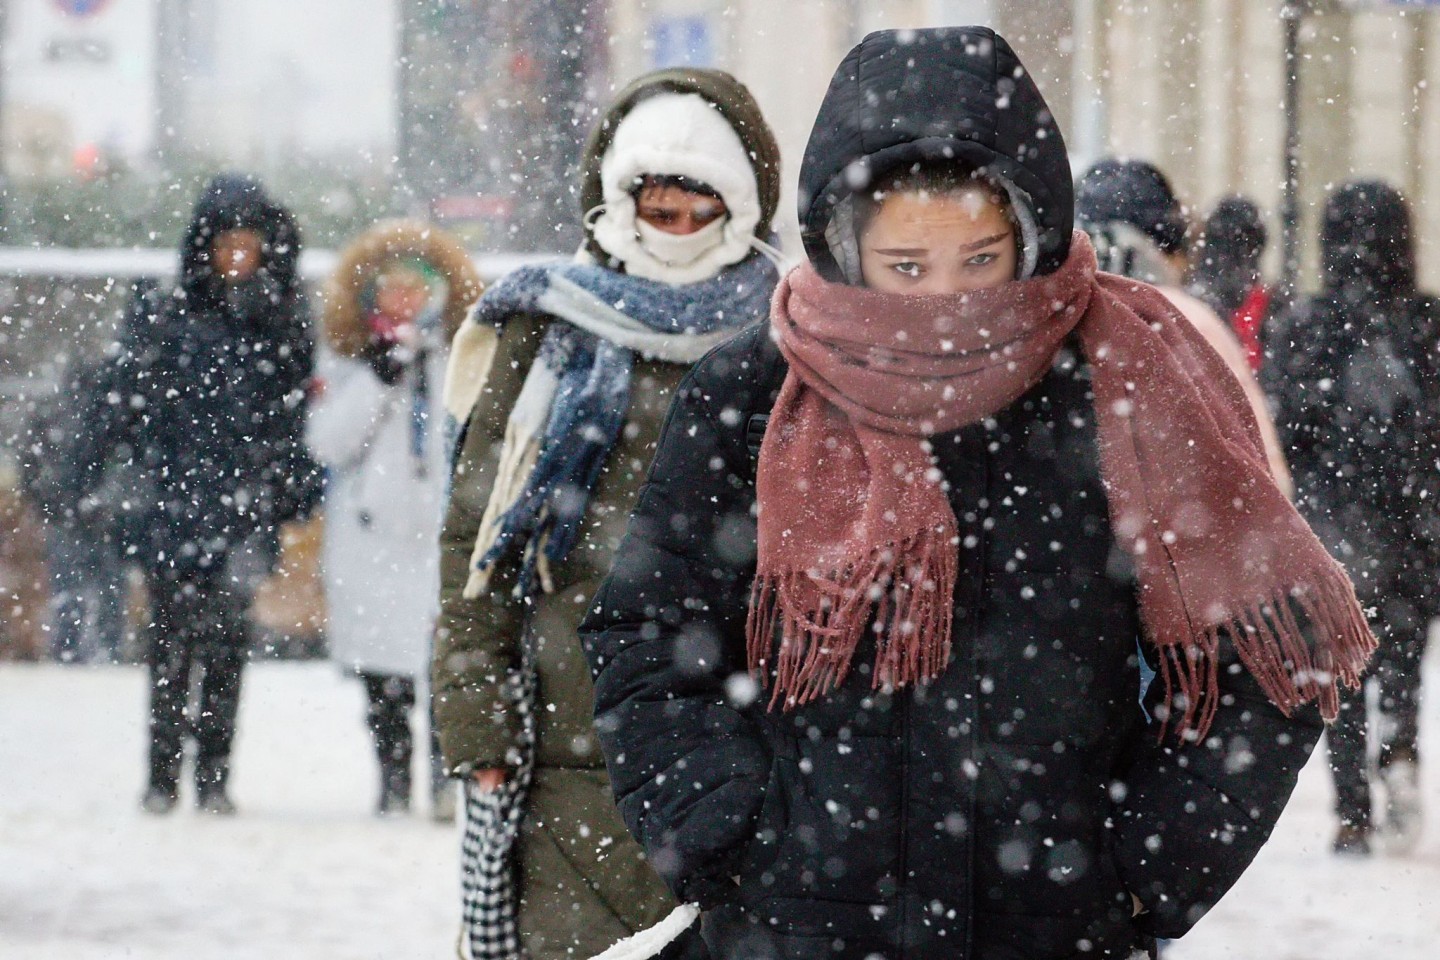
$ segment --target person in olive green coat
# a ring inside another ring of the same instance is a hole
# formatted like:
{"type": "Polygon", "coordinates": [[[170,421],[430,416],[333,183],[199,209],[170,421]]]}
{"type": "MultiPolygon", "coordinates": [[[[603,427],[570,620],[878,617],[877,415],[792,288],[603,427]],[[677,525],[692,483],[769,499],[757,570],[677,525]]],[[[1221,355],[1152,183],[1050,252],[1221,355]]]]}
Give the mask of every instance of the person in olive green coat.
{"type": "MultiPolygon", "coordinates": [[[[604,760],[592,728],[592,685],[576,630],[622,536],[675,389],[691,364],[740,329],[764,318],[779,272],[770,238],[779,192],[779,149],[750,92],[727,73],[684,69],[648,73],[623,90],[589,138],[581,194],[587,242],[574,260],[519,269],[488,290],[456,337],[446,387],[446,408],[457,430],[451,492],[441,539],[441,611],[432,666],[437,730],[448,771],[469,780],[467,835],[491,853],[507,853],[518,889],[518,941],[502,920],[511,903],[487,903],[468,918],[471,954],[504,958],[521,947],[531,959],[588,957],[668,916],[677,905],[616,813],[604,760]],[[473,816],[481,808],[499,811],[500,824],[473,816]]],[[[697,936],[682,937],[663,956],[704,956],[697,936]]],[[[508,900],[504,888],[473,895],[508,900]]]]}

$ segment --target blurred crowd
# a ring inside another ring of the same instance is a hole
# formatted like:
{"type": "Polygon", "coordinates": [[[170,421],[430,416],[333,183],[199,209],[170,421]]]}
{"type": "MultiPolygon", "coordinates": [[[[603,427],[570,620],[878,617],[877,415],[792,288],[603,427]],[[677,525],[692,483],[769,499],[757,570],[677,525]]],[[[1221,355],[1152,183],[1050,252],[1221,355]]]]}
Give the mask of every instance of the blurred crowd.
{"type": "Polygon", "coordinates": [[[410,796],[410,718],[434,620],[434,551],[444,476],[438,407],[448,337],[481,287],[468,253],[443,231],[418,223],[386,221],[355,241],[325,291],[317,329],[297,269],[302,239],[290,213],[248,175],[220,175],[204,189],[181,247],[181,270],[173,290],[146,279],[135,283],[118,336],[102,356],[75,360],[56,393],[37,402],[25,434],[4,539],[8,591],[34,624],[7,617],[10,656],[78,664],[143,661],[151,674],[151,742],[146,809],[162,813],[175,805],[187,739],[194,741],[196,799],[203,809],[228,813],[228,763],[245,662],[265,650],[314,655],[314,644],[282,644],[284,630],[303,631],[316,594],[330,598],[324,628],[329,654],[363,679],[383,782],[381,810],[407,808],[410,796]]]}

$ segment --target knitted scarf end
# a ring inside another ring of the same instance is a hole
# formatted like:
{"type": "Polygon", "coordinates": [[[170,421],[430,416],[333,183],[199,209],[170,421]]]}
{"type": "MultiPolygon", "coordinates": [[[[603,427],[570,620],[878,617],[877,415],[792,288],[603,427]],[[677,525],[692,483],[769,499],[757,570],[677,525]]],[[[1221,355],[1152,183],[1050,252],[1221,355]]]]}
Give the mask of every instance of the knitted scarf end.
{"type": "Polygon", "coordinates": [[[1357,689],[1366,666],[1377,645],[1347,576],[1336,566],[1312,586],[1277,592],[1227,620],[1207,628],[1186,647],[1178,644],[1160,645],[1160,676],[1165,694],[1160,736],[1163,740],[1173,721],[1177,737],[1184,742],[1201,742],[1208,734],[1219,706],[1219,650],[1222,637],[1229,637],[1240,659],[1272,703],[1286,716],[1313,700],[1328,723],[1338,717],[1340,684],[1357,689]]]}
{"type": "Polygon", "coordinates": [[[747,659],[751,673],[764,688],[775,674],[769,708],[785,711],[807,704],[840,687],[848,676],[855,654],[867,630],[874,630],[877,648],[872,680],[873,689],[926,683],[942,673],[949,661],[957,558],[952,535],[942,528],[873,551],[865,561],[825,576],[806,570],[783,570],[758,574],[754,580],[747,624],[747,659]],[[903,558],[906,569],[897,577],[896,558],[903,558]],[[778,633],[779,641],[772,672],[771,661],[778,633]]]}

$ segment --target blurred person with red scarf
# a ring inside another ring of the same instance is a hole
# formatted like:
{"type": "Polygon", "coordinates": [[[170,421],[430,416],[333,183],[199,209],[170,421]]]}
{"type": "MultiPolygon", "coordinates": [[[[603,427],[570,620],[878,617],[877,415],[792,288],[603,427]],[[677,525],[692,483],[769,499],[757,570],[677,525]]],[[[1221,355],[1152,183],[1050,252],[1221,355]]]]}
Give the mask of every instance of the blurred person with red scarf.
{"type": "Polygon", "coordinates": [[[1256,204],[1241,195],[1221,199],[1205,222],[1202,237],[1192,253],[1191,274],[1187,292],[1204,302],[1228,322],[1243,346],[1252,371],[1258,373],[1263,365],[1264,327],[1274,304],[1274,292],[1264,281],[1260,264],[1267,242],[1267,232],[1256,204]]]}

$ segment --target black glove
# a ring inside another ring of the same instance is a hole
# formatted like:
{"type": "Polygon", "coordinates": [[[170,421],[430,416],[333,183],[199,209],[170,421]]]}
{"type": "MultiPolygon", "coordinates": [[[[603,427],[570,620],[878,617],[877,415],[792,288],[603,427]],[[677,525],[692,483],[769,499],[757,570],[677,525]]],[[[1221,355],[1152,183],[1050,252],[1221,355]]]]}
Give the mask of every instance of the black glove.
{"type": "Polygon", "coordinates": [[[361,354],[381,382],[387,385],[392,385],[398,381],[415,358],[415,351],[394,341],[371,337],[361,354]]]}

